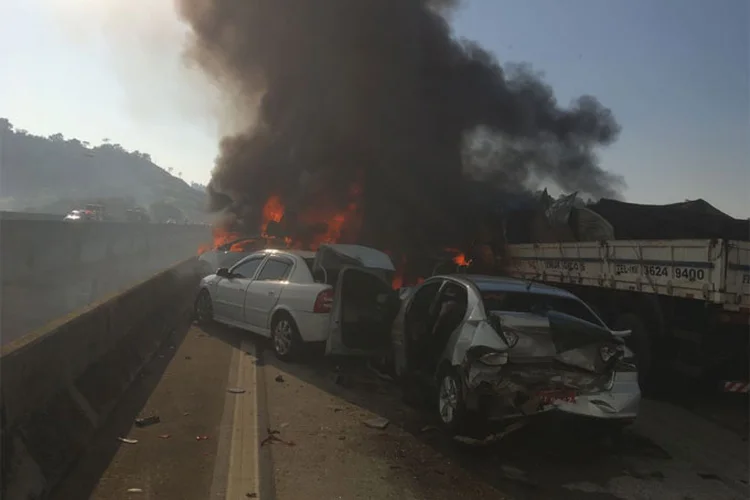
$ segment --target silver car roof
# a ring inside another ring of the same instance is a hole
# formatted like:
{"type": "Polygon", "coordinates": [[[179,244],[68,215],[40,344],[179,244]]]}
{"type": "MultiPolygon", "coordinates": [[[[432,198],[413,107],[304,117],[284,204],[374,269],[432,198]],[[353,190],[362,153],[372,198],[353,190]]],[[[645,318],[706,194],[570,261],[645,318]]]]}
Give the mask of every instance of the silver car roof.
{"type": "Polygon", "coordinates": [[[532,281],[500,276],[475,275],[465,274],[453,274],[447,275],[434,276],[430,279],[437,278],[447,278],[468,285],[473,285],[481,291],[496,292],[508,292],[531,293],[558,296],[568,298],[572,298],[578,300],[575,295],[563,289],[532,281]]]}

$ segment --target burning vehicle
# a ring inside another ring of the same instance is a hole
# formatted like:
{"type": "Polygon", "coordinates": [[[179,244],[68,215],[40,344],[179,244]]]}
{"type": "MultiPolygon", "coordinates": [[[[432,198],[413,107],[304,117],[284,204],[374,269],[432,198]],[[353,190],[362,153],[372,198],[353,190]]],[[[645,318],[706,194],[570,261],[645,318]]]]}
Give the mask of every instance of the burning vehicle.
{"type": "Polygon", "coordinates": [[[491,419],[512,419],[552,411],[556,411],[609,422],[613,430],[624,427],[636,418],[641,397],[633,355],[622,340],[631,332],[610,330],[590,308],[570,292],[540,284],[507,278],[466,275],[432,276],[402,298],[402,306],[392,331],[395,370],[404,382],[405,390],[434,394],[433,405],[443,426],[450,432],[459,432],[473,415],[491,419]]]}

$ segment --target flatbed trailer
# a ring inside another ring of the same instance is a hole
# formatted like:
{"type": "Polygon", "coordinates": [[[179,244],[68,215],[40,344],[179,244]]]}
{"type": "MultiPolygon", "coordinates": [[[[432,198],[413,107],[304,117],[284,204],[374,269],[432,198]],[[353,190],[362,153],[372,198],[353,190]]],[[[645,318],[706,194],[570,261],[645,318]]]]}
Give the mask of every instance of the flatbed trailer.
{"type": "Polygon", "coordinates": [[[503,268],[513,276],[547,283],[569,289],[594,306],[613,327],[633,329],[633,347],[642,361],[643,381],[646,385],[662,367],[670,365],[684,373],[719,383],[723,390],[748,393],[748,368],[750,328],[750,242],[721,240],[612,240],[608,241],[509,245],[503,268]]]}

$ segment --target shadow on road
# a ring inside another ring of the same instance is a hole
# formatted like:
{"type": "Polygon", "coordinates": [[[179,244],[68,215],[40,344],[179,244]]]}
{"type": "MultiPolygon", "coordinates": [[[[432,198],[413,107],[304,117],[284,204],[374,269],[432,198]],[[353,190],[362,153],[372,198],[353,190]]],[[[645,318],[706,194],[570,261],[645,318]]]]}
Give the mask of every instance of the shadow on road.
{"type": "MultiPolygon", "coordinates": [[[[392,467],[407,471],[417,490],[427,491],[436,474],[446,474],[444,464],[457,464],[475,478],[517,498],[551,498],[570,499],[591,498],[615,498],[607,490],[607,483],[614,477],[626,476],[657,481],[664,476],[658,465],[670,461],[669,455],[655,444],[638,434],[628,431],[618,440],[592,438],[584,422],[545,415],[532,420],[523,428],[490,445],[480,446],[461,444],[436,429],[436,421],[427,408],[415,408],[402,403],[400,388],[394,383],[385,380],[368,367],[363,360],[325,358],[315,353],[296,363],[281,362],[275,357],[267,340],[255,337],[269,384],[279,374],[285,379],[295,378],[388,420],[407,434],[406,438],[387,432],[376,434],[377,452],[380,456],[392,457],[392,467]],[[421,451],[426,446],[435,451],[444,460],[443,464],[427,459],[421,451]]],[[[231,328],[211,326],[210,334],[233,345],[237,343],[236,335],[252,335],[231,328]]]]}
{"type": "Polygon", "coordinates": [[[182,321],[172,332],[170,336],[128,389],[110,414],[104,425],[98,430],[85,454],[71,466],[70,473],[50,494],[50,500],[65,500],[90,498],[101,478],[110,465],[121,446],[130,446],[117,440],[117,436],[126,436],[157,386],[191,326],[190,321],[182,321]]]}

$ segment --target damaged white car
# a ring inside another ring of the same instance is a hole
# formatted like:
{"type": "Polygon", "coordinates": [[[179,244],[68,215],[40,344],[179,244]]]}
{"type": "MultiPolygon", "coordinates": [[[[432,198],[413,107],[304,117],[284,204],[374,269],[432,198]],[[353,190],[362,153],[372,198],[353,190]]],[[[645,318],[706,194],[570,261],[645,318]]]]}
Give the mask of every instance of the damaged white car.
{"type": "Polygon", "coordinates": [[[389,286],[395,270],[389,256],[375,249],[357,245],[321,245],[317,252],[280,249],[267,249],[250,253],[229,267],[223,267],[203,278],[195,304],[195,313],[198,320],[204,322],[213,320],[270,337],[276,354],[280,359],[293,359],[310,343],[325,343],[327,354],[383,354],[389,350],[390,327],[399,307],[398,294],[389,286]]]}
{"type": "Polygon", "coordinates": [[[633,355],[623,340],[630,332],[614,332],[583,302],[567,291],[535,283],[499,277],[458,275],[432,277],[414,289],[405,298],[392,332],[396,371],[410,388],[434,395],[433,405],[445,429],[459,433],[471,416],[486,419],[512,419],[552,411],[556,411],[607,421],[614,430],[633,422],[637,415],[641,398],[633,355]]]}

